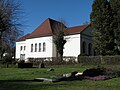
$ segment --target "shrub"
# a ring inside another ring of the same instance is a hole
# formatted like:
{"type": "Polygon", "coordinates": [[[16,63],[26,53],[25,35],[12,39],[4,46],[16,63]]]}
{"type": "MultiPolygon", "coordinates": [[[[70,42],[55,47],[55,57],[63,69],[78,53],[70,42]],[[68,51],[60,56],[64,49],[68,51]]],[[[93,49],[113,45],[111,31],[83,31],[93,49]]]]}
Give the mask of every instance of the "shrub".
{"type": "Polygon", "coordinates": [[[112,78],[117,77],[119,77],[120,75],[120,71],[111,69],[112,68],[97,67],[99,68],[94,68],[86,69],[83,73],[83,75],[85,79],[96,80],[103,80],[112,78]]]}
{"type": "Polygon", "coordinates": [[[3,57],[2,61],[3,65],[5,63],[12,63],[13,60],[11,55],[7,54],[7,55],[3,57]]]}
{"type": "Polygon", "coordinates": [[[83,76],[87,76],[92,77],[96,76],[103,75],[104,69],[102,68],[89,68],[91,69],[87,69],[83,72],[83,76]]]}
{"type": "Polygon", "coordinates": [[[101,56],[103,57],[99,56],[80,56],[79,54],[78,58],[78,62],[82,64],[89,64],[98,65],[103,64],[107,65],[120,64],[120,56],[101,56]]]}
{"type": "Polygon", "coordinates": [[[111,69],[112,68],[105,68],[103,74],[109,76],[110,78],[119,77],[120,75],[120,71],[111,69]]]}

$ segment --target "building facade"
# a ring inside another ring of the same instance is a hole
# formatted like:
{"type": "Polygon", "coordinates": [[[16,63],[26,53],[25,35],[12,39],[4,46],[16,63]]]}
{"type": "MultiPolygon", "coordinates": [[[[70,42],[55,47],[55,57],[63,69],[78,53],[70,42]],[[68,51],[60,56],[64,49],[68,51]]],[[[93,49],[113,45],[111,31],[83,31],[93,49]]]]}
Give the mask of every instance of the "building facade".
{"type": "MultiPolygon", "coordinates": [[[[30,34],[28,34],[20,38],[16,41],[16,59],[25,60],[27,60],[29,58],[43,58],[52,57],[56,57],[56,48],[54,43],[53,42],[54,31],[58,29],[52,28],[55,26],[59,24],[60,24],[60,22],[53,20],[49,18],[48,18],[35,30],[30,34]]],[[[78,26],[67,28],[64,29],[65,36],[64,37],[67,41],[64,47],[64,52],[63,56],[70,57],[76,57],[80,54],[93,55],[92,40],[92,30],[90,25],[81,25],[83,26],[78,26]]]]}

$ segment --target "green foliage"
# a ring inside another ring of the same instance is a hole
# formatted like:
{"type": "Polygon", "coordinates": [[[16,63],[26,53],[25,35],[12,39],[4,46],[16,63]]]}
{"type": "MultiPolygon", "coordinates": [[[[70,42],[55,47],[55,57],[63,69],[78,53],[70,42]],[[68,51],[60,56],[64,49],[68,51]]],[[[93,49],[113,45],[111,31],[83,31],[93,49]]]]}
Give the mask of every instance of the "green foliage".
{"type": "Polygon", "coordinates": [[[55,24],[53,28],[54,32],[53,41],[54,45],[55,43],[57,55],[56,57],[60,57],[61,58],[60,61],[62,61],[63,56],[63,52],[64,46],[66,42],[65,37],[64,39],[65,34],[64,33],[64,29],[67,27],[65,25],[60,22],[60,23],[55,24]]]}
{"type": "Polygon", "coordinates": [[[92,6],[92,10],[90,18],[91,20],[91,25],[93,30],[93,34],[94,48],[95,48],[97,53],[101,55],[114,55],[115,48],[113,47],[115,47],[114,38],[114,32],[112,24],[113,20],[114,20],[111,6],[109,1],[107,0],[95,0],[92,6]]]}
{"type": "Polygon", "coordinates": [[[102,60],[101,61],[101,56],[78,56],[78,62],[82,64],[89,65],[104,65],[102,64],[107,65],[119,65],[120,63],[120,56],[102,56],[102,60]]]}
{"type": "Polygon", "coordinates": [[[57,52],[61,55],[63,55],[64,43],[65,45],[66,41],[64,38],[64,31],[60,30],[61,31],[58,31],[56,35],[55,34],[53,42],[55,43],[57,50],[57,52]]]}
{"type": "Polygon", "coordinates": [[[115,54],[120,54],[120,48],[119,50],[120,42],[120,0],[110,0],[110,3],[112,8],[113,20],[111,26],[112,24],[112,29],[114,30],[114,34],[115,44],[115,54]]]}
{"type": "Polygon", "coordinates": [[[12,63],[13,60],[11,55],[7,54],[7,55],[3,57],[2,62],[5,63],[12,63]]]}

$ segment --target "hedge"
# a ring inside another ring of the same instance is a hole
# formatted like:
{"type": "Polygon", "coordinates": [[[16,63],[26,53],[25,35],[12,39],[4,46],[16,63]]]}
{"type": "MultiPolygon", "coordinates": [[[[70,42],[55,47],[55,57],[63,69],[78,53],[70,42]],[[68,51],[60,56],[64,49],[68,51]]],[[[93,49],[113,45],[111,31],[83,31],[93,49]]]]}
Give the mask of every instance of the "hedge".
{"type": "Polygon", "coordinates": [[[120,64],[120,56],[78,56],[78,62],[82,64],[108,64],[109,65],[120,64]]]}

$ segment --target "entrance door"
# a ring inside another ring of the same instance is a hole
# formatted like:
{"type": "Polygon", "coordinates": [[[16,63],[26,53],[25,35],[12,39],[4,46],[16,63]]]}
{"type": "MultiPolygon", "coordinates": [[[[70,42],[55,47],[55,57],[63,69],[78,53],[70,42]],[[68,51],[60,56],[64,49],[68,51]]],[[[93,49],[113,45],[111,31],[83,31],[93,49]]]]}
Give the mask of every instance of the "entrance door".
{"type": "Polygon", "coordinates": [[[25,54],[20,54],[20,60],[25,60],[25,54]]]}

